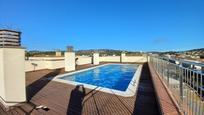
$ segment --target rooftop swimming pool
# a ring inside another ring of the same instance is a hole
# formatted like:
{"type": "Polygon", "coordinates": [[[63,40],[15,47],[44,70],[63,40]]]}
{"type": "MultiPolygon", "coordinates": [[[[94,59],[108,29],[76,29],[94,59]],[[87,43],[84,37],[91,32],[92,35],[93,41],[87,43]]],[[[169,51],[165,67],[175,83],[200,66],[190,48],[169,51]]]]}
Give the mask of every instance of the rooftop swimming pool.
{"type": "Polygon", "coordinates": [[[113,94],[113,92],[118,93],[123,93],[127,92],[128,88],[134,92],[135,89],[131,89],[131,86],[132,87],[137,86],[137,83],[140,76],[137,74],[141,73],[137,70],[140,66],[141,65],[131,64],[104,64],[106,65],[101,65],[96,67],[90,68],[83,70],[65,74],[57,76],[56,78],[58,78],[55,80],[62,82],[74,85],[83,85],[88,88],[95,89],[99,89],[102,91],[110,93],[110,90],[113,94]]]}

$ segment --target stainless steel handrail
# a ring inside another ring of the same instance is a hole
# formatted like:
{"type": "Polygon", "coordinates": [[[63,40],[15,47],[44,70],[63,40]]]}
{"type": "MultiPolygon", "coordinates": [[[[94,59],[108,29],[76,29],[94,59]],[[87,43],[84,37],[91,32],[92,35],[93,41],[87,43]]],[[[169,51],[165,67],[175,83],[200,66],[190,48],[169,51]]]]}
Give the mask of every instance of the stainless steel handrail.
{"type": "Polygon", "coordinates": [[[201,115],[204,113],[204,75],[202,72],[202,70],[200,71],[190,68],[183,66],[183,64],[195,65],[197,66],[204,67],[203,63],[197,63],[180,60],[164,57],[153,56],[149,56],[148,61],[150,63],[151,63],[166,85],[170,90],[173,96],[178,104],[180,108],[183,112],[184,114],[201,115]]]}

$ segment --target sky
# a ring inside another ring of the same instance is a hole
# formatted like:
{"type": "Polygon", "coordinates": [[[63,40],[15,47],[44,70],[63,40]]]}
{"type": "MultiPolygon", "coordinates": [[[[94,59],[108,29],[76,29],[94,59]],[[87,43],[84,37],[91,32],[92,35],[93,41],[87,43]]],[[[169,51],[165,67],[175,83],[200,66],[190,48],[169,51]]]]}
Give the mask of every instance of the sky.
{"type": "Polygon", "coordinates": [[[65,50],[67,45],[73,45],[75,50],[96,49],[114,49],[136,51],[180,51],[204,47],[204,0],[0,0],[0,28],[6,28],[18,30],[22,32],[22,46],[29,50],[54,50],[58,49],[65,50]]]}

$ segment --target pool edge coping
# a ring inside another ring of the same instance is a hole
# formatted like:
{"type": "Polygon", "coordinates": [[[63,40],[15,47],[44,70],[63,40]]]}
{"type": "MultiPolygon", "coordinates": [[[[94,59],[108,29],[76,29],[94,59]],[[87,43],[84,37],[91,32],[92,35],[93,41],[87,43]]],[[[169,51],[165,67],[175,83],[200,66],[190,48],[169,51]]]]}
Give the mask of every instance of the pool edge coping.
{"type": "Polygon", "coordinates": [[[106,64],[100,65],[84,69],[75,71],[73,72],[63,74],[55,76],[52,80],[53,81],[59,82],[61,83],[65,83],[65,84],[77,86],[78,85],[82,85],[86,88],[99,91],[111,94],[113,94],[125,97],[130,97],[135,95],[138,89],[138,86],[141,75],[141,73],[143,65],[141,64],[128,64],[116,63],[118,64],[114,63],[108,63],[106,64]],[[68,81],[61,79],[58,78],[68,75],[70,75],[78,73],[85,71],[86,71],[100,67],[108,65],[111,65],[109,64],[122,65],[138,65],[138,68],[137,68],[135,73],[132,78],[126,90],[127,91],[121,91],[113,89],[101,87],[88,84],[84,83],[77,82],[73,81],[68,81]]]}

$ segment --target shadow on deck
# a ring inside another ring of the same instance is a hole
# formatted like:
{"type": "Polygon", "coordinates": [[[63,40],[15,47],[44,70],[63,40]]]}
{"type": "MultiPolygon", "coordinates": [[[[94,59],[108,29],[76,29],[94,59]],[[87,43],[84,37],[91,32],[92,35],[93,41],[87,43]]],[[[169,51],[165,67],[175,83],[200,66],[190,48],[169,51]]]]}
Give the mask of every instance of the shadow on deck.
{"type": "Polygon", "coordinates": [[[146,62],[143,66],[142,73],[141,71],[141,76],[138,87],[138,91],[136,97],[135,106],[134,110],[133,115],[158,115],[160,112],[158,104],[156,100],[156,96],[154,86],[153,88],[153,83],[151,77],[150,71],[147,63],[146,62]]]}
{"type": "Polygon", "coordinates": [[[53,71],[52,71],[47,74],[43,76],[39,79],[34,82],[26,87],[27,93],[27,101],[30,101],[32,98],[34,96],[44,87],[51,81],[53,77],[61,73],[62,71],[61,69],[57,69],[53,71]]]}

